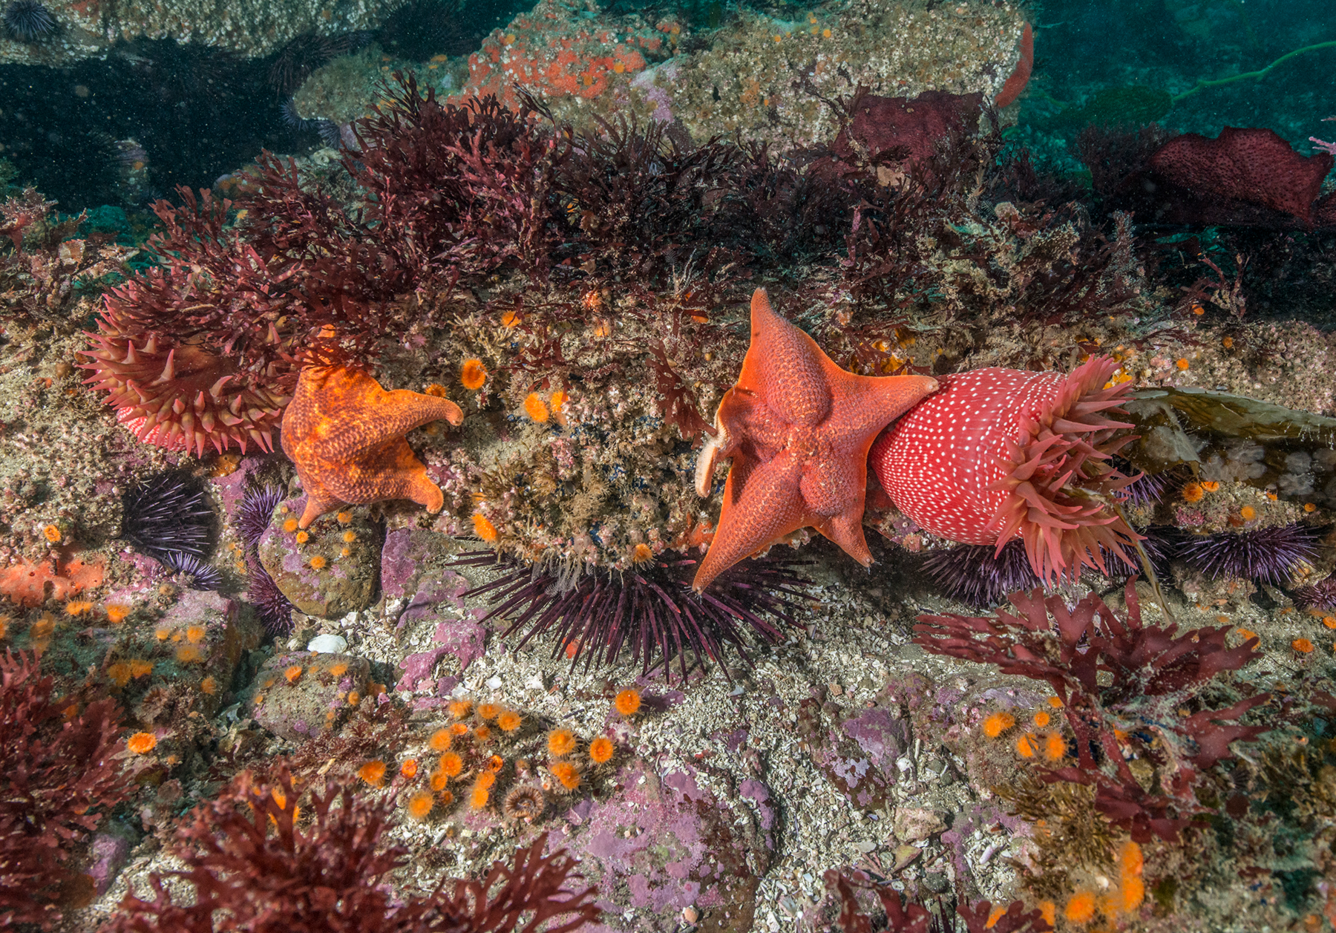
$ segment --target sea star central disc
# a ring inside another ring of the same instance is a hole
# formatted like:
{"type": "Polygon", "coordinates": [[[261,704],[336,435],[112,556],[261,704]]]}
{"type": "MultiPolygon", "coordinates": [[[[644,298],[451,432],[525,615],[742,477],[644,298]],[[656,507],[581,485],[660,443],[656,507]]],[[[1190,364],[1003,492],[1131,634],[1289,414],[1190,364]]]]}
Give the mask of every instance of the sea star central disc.
{"type": "Polygon", "coordinates": [[[692,585],[699,592],[728,567],[764,549],[802,527],[814,527],[865,566],[872,562],[862,529],[869,446],[885,426],[937,388],[936,380],[925,376],[867,377],[843,371],[805,333],[772,311],[765,289],[756,289],[751,303],[751,341],[737,384],[724,395],[716,414],[716,436],[703,447],[696,474],[697,493],[708,496],[716,463],[732,457],[717,533],[692,585]]]}

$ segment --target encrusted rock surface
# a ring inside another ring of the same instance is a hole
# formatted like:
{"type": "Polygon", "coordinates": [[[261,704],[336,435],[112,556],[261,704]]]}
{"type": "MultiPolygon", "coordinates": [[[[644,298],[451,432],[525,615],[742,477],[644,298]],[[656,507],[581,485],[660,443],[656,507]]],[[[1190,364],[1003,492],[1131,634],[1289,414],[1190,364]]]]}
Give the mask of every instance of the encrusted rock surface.
{"type": "Polygon", "coordinates": [[[179,599],[153,627],[153,641],[172,652],[171,660],[156,664],[155,678],[178,690],[184,687],[193,688],[198,698],[197,708],[202,716],[210,717],[217,713],[244,653],[258,647],[261,632],[250,605],[214,592],[188,589],[181,592],[179,599]]]}
{"type": "Polygon", "coordinates": [[[302,741],[337,729],[366,694],[370,681],[370,666],[364,658],[338,654],[303,652],[282,652],[266,661],[241,699],[261,726],[278,736],[291,741],[302,741]]]}
{"type": "Polygon", "coordinates": [[[180,43],[197,42],[251,57],[265,56],[304,32],[326,35],[374,27],[397,5],[393,0],[318,2],[314,0],[193,0],[132,0],[116,3],[88,2],[84,0],[46,0],[46,5],[58,25],[55,34],[38,42],[22,42],[0,29],[0,62],[59,65],[105,54],[118,42],[140,39],[173,39],[180,43]]]}
{"type": "Polygon", "coordinates": [[[612,917],[629,908],[664,917],[678,915],[688,907],[709,909],[716,929],[744,932],[753,928],[759,879],[771,863],[773,840],[762,833],[752,812],[737,799],[730,800],[702,786],[694,766],[675,766],[660,770],[642,761],[628,764],[616,777],[616,793],[605,801],[584,800],[566,812],[566,844],[581,857],[586,876],[598,886],[599,900],[612,917]]]}
{"type": "Polygon", "coordinates": [[[374,596],[378,577],[381,534],[379,526],[370,520],[367,509],[350,507],[320,518],[305,531],[297,529],[297,517],[304,506],[304,498],[280,503],[258,546],[261,562],[280,590],[298,611],[325,619],[335,619],[370,606],[374,596]]]}
{"type": "MultiPolygon", "coordinates": [[[[666,14],[656,19],[616,14],[593,3],[545,0],[490,34],[466,64],[444,57],[421,69],[423,84],[456,101],[493,92],[514,104],[513,84],[533,93],[562,121],[593,130],[598,119],[670,123],[671,134],[703,141],[717,135],[768,144],[775,151],[814,145],[838,130],[837,113],[825,102],[850,96],[861,85],[875,94],[912,97],[926,90],[995,95],[1016,65],[1023,15],[1011,4],[960,2],[929,8],[904,0],[857,0],[819,4],[792,20],[747,9],[725,15],[718,28],[693,31],[680,16],[666,14]]],[[[369,51],[330,63],[314,73],[294,98],[303,117],[344,123],[366,114],[381,96],[382,69],[402,66],[369,51]]]]}

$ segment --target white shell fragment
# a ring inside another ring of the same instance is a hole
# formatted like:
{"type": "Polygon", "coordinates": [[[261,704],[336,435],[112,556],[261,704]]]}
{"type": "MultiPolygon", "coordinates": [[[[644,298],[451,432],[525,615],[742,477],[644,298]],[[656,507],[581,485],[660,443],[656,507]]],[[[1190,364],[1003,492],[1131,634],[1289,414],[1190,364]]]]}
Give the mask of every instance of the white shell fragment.
{"type": "Polygon", "coordinates": [[[327,653],[336,654],[346,652],[348,645],[346,639],[341,636],[332,634],[321,634],[314,637],[307,645],[307,650],[316,653],[327,653]]]}

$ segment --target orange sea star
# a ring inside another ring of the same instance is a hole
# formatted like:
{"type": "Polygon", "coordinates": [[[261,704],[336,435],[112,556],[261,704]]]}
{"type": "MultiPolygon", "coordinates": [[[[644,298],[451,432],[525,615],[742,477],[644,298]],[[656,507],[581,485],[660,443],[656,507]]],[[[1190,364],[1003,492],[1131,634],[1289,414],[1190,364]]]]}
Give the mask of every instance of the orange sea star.
{"type": "Polygon", "coordinates": [[[437,512],[445,505],[442,490],[427,477],[426,469],[403,437],[410,430],[440,419],[459,426],[464,414],[454,402],[407,390],[386,391],[371,375],[345,366],[311,366],[302,370],[295,393],[283,417],[281,441],[283,450],[294,463],[308,500],[298,525],[305,530],[316,518],[343,503],[361,504],[390,499],[409,499],[437,512]]]}
{"type": "Polygon", "coordinates": [[[865,566],[872,561],[862,530],[868,450],[884,427],[937,388],[937,381],[927,376],[869,377],[850,373],[837,366],[809,336],[774,312],[763,289],[756,289],[751,304],[751,341],[737,384],[724,395],[716,415],[716,435],[701,451],[696,477],[697,493],[708,495],[716,462],[732,457],[717,533],[692,585],[699,592],[727,568],[804,527],[814,527],[865,566]]]}

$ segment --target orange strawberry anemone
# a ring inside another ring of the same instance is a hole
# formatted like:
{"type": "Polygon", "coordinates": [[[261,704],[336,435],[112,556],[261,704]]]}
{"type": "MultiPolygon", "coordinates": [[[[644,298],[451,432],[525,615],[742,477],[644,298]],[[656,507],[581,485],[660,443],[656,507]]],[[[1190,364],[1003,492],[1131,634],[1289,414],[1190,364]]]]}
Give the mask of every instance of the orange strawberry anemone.
{"type": "Polygon", "coordinates": [[[1127,550],[1141,537],[1127,525],[1115,507],[1115,498],[1132,480],[1108,461],[1131,437],[1121,433],[1133,425],[1112,418],[1126,398],[1131,382],[1108,383],[1118,364],[1112,358],[1092,358],[1068,375],[990,368],[940,378],[943,387],[890,427],[871,449],[870,464],[893,501],[908,517],[933,534],[963,543],[995,545],[997,554],[1012,539],[1021,538],[1034,571],[1047,582],[1078,572],[1082,565],[1106,571],[1106,552],[1135,565],[1127,550]]]}

